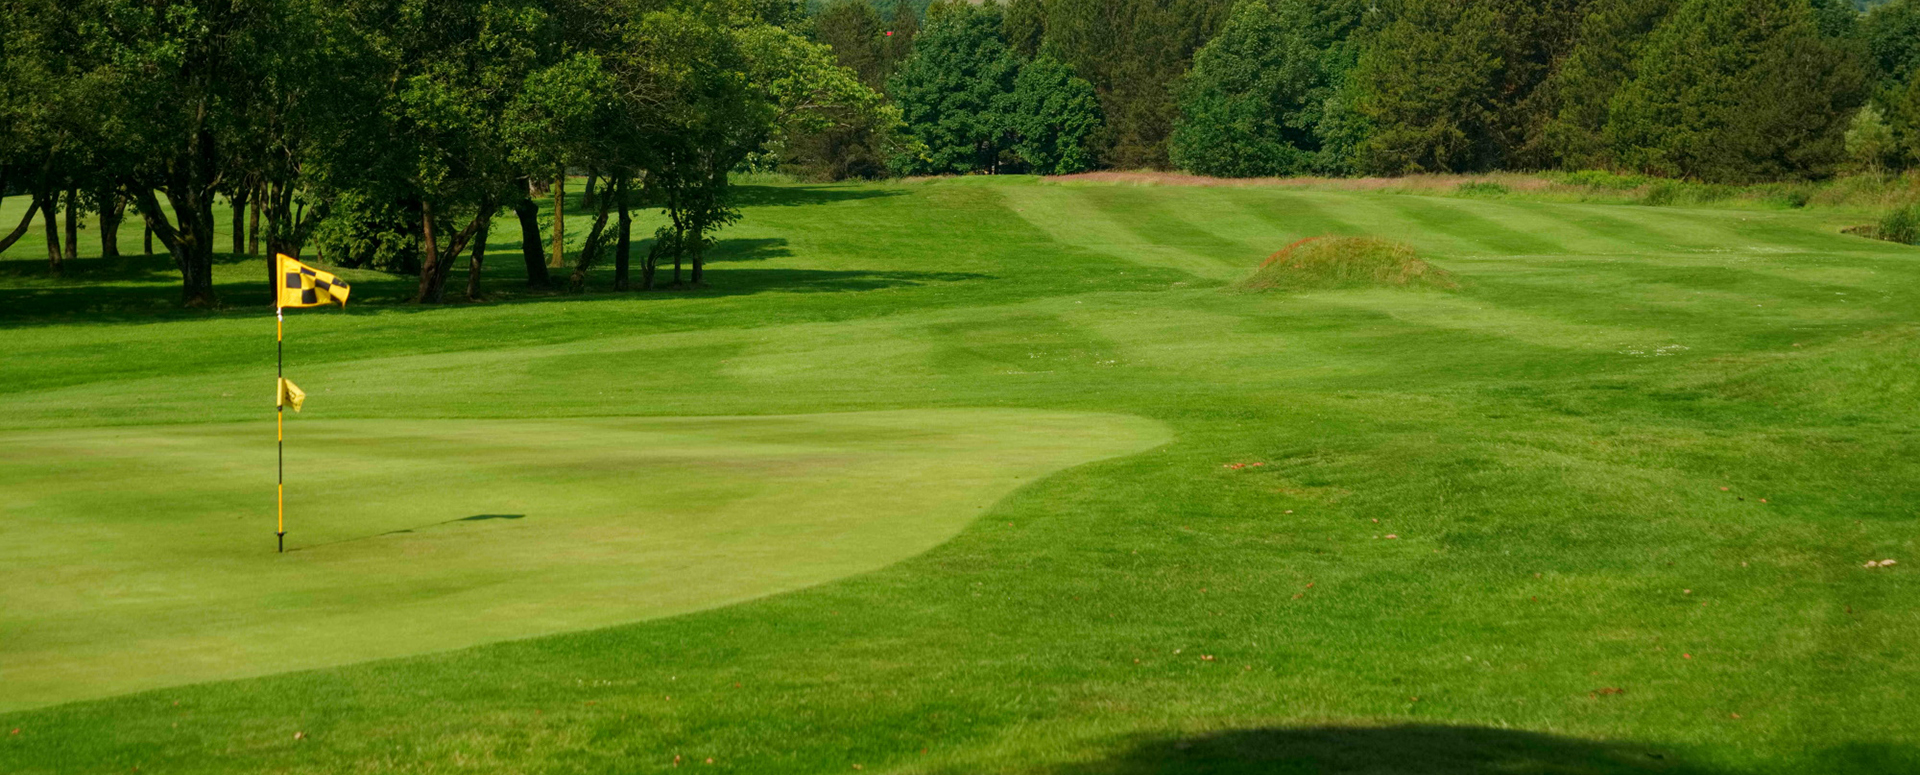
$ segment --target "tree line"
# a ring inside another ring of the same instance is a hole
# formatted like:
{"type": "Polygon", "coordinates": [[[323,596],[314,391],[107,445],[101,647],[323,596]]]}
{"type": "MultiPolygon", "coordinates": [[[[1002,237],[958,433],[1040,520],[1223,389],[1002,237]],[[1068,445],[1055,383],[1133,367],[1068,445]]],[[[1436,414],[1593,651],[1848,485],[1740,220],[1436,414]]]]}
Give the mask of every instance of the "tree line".
{"type": "Polygon", "coordinates": [[[139,223],[148,252],[156,240],[180,269],[187,304],[211,304],[213,254],[317,251],[333,264],[418,274],[417,301],[444,300],[455,264],[466,257],[466,295],[475,296],[494,216],[515,214],[529,283],[581,288],[591,267],[611,261],[616,289],[701,282],[714,233],[736,219],[730,175],[774,169],[812,178],[1011,172],[1060,174],[1095,168],[1175,168],[1217,176],[1342,175],[1595,168],[1724,182],[1828,176],[1844,169],[1894,170],[1920,163],[1920,0],[1889,0],[1863,13],[1849,0],[936,0],[827,0],[810,10],[798,0],[0,0],[0,193],[30,196],[30,215],[0,237],[4,251],[40,216],[53,272],[73,256],[78,216],[92,213],[109,257],[122,221],[139,223]],[[568,172],[587,177],[585,245],[569,255],[562,230],[568,172]],[[631,212],[651,207],[668,216],[636,261],[631,212]],[[233,227],[229,246],[214,244],[217,209],[233,227]]]}
{"type": "MultiPolygon", "coordinates": [[[[1854,4],[1851,0],[1011,0],[975,5],[945,0],[933,3],[909,53],[876,47],[879,10],[867,0],[831,0],[812,21],[816,35],[903,111],[905,144],[886,169],[900,174],[1017,170],[1050,173],[1097,167],[1168,167],[1219,176],[1348,175],[1594,168],[1722,182],[1821,177],[1846,169],[1901,169],[1920,161],[1920,0],[1854,4]],[[1026,111],[1036,104],[1054,125],[1039,125],[1026,111]]],[[[878,168],[869,153],[864,164],[838,167],[823,159],[817,169],[868,174],[878,168]]],[[[894,9],[895,27],[912,18],[910,8],[894,9]]]]}

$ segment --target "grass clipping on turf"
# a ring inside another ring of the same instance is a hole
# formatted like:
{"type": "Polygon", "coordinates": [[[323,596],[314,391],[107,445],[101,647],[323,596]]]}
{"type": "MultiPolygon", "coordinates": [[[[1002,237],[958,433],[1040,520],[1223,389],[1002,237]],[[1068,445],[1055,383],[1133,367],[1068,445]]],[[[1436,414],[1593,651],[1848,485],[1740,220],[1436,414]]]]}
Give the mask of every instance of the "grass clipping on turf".
{"type": "Polygon", "coordinates": [[[1323,236],[1303,239],[1273,254],[1252,274],[1236,285],[1239,290],[1255,292],[1385,287],[1451,289],[1459,287],[1452,275],[1420,259],[1412,247],[1401,243],[1373,238],[1323,236]]]}

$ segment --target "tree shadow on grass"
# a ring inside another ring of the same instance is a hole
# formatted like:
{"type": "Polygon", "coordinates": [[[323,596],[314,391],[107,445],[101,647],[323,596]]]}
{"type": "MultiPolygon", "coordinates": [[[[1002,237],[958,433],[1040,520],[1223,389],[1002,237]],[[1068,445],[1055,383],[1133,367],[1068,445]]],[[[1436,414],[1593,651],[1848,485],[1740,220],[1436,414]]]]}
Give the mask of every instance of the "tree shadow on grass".
{"type": "Polygon", "coordinates": [[[46,282],[154,282],[179,279],[179,273],[166,253],[150,257],[135,253],[112,259],[96,257],[81,257],[63,262],[61,275],[50,275],[48,262],[44,257],[24,259],[16,256],[0,257],[0,280],[29,283],[46,282]]]}
{"type": "MultiPolygon", "coordinates": [[[[271,315],[269,296],[261,283],[220,283],[215,290],[223,308],[214,311],[182,309],[177,285],[71,286],[32,288],[0,288],[0,330],[56,325],[151,323],[232,315],[271,315]]],[[[832,270],[709,267],[707,286],[695,288],[664,288],[671,280],[670,267],[656,279],[663,287],[650,291],[612,292],[610,274],[596,271],[589,278],[586,293],[575,294],[554,290],[519,290],[491,293],[486,305],[636,301],[663,301],[688,298],[717,298],[772,293],[852,293],[991,279],[993,275],[959,272],[832,270]]],[[[418,282],[410,277],[394,276],[392,280],[357,278],[353,284],[353,303],[338,315],[413,313],[477,306],[457,299],[457,289],[445,305],[418,305],[410,303],[418,282]]]]}
{"type": "MultiPolygon", "coordinates": [[[[79,258],[62,277],[47,276],[44,262],[0,260],[0,330],[62,325],[145,323],[270,312],[271,297],[265,279],[245,270],[217,273],[214,291],[221,307],[214,310],[182,309],[178,274],[168,257],[134,255],[111,261],[79,258]]],[[[613,271],[610,258],[599,262],[588,274],[585,294],[564,291],[571,268],[555,270],[552,288],[527,288],[517,240],[491,243],[483,286],[484,304],[506,304],[742,296],[769,292],[802,293],[860,292],[995,278],[986,274],[955,272],[797,269],[738,266],[793,256],[785,238],[722,238],[711,250],[705,287],[671,287],[671,264],[661,267],[655,291],[610,292],[613,271]]],[[[353,287],[347,314],[417,312],[471,305],[461,297],[467,265],[463,260],[454,266],[446,304],[412,305],[418,286],[417,276],[355,271],[347,275],[353,287]]],[[[217,253],[218,263],[260,262],[258,257],[217,253]]],[[[632,247],[636,262],[646,254],[652,240],[638,240],[632,247]]]]}
{"type": "Polygon", "coordinates": [[[1675,753],[1654,747],[1579,739],[1524,731],[1463,726],[1402,725],[1385,727],[1317,727],[1243,729],[1189,737],[1148,737],[1132,740],[1116,757],[1096,762],[1074,764],[1052,770],[1053,775],[1279,775],[1337,773],[1376,775],[1465,775],[1485,773],[1504,775],[1639,775],[1646,772],[1674,775],[1734,775],[1726,771],[1688,763],[1675,753]]]}
{"type": "MultiPolygon", "coordinates": [[[[772,258],[788,257],[793,255],[785,238],[743,239],[721,240],[707,255],[707,263],[754,261],[763,261],[772,258]]],[[[650,246],[652,241],[648,240],[644,243],[635,243],[634,248],[635,255],[644,255],[643,249],[650,246]]]]}

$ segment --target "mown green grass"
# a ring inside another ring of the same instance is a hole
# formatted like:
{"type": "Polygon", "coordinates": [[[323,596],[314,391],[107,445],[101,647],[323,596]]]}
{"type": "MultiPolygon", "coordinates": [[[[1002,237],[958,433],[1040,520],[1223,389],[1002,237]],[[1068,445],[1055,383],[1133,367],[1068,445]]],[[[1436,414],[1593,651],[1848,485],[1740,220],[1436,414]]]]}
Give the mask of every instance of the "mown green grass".
{"type": "Polygon", "coordinates": [[[760,597],[886,566],[937,545],[1021,483],[1071,465],[1143,450],[1166,439],[1153,423],[1109,414],[944,410],[733,418],[577,418],[565,420],[293,421],[291,557],[267,552],[275,525],[258,517],[273,463],[271,422],[47,430],[0,434],[0,487],[12,500],[5,517],[27,541],[0,547],[0,604],[25,636],[0,642],[0,658],[8,667],[7,710],[153,688],[343,664],[660,617],[760,597]]]}
{"type": "MultiPolygon", "coordinates": [[[[1713,210],[1318,191],[1074,185],[968,179],[887,186],[760,186],[703,291],[541,296],[428,310],[376,302],[408,281],[355,276],[373,304],[289,315],[289,370],[314,397],[306,416],[368,428],[446,421],[631,422],[622,418],[993,408],[1140,416],[1169,428],[1170,444],[1025,483],[944,544],[886,568],[773,597],[631,624],[309,671],[171,688],[5,714],[0,771],[662,771],[681,766],[736,772],[1478,772],[1891,772],[1920,766],[1911,706],[1920,677],[1913,529],[1920,520],[1919,251],[1837,233],[1844,217],[1809,211],[1713,210]],[[1448,293],[1366,289],[1244,295],[1229,287],[1280,246],[1322,233],[1403,241],[1461,282],[1448,293]]],[[[231,310],[157,313],[176,292],[162,267],[37,280],[31,244],[0,260],[0,430],[17,434],[169,433],[260,421],[273,358],[270,314],[251,307],[259,263],[222,264],[217,280],[231,310]]],[[[472,498],[477,485],[452,473],[413,478],[420,502],[472,498]]],[[[491,261],[501,297],[513,286],[514,244],[497,243],[491,261]]],[[[7,481],[43,482],[52,456],[8,464],[7,481]]],[[[31,544],[26,520],[0,519],[0,544],[31,544]]],[[[759,486],[724,469],[705,472],[704,487],[759,486]]],[[[256,541],[266,500],[236,540],[256,541]]],[[[10,639],[25,629],[10,609],[0,622],[10,639]]],[[[631,481],[636,505],[657,482],[631,481]]],[[[583,481],[577,498],[609,498],[583,481]]]]}

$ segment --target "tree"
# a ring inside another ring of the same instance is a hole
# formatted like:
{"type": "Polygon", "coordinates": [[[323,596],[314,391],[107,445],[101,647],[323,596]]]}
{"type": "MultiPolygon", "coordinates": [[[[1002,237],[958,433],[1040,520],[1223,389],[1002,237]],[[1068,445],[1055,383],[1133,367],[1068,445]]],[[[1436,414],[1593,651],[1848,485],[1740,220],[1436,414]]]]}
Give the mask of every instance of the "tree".
{"type": "Polygon", "coordinates": [[[1012,0],[1007,3],[1003,17],[1003,35],[1014,54],[1025,62],[1039,57],[1046,35],[1046,9],[1042,0],[1012,0]]]}
{"type": "Polygon", "coordinates": [[[1612,147],[1606,135],[1609,101],[1629,79],[1646,36],[1662,22],[1671,11],[1676,0],[1596,0],[1582,22],[1573,49],[1542,90],[1551,102],[1547,107],[1551,114],[1537,136],[1540,155],[1567,169],[1603,168],[1613,166],[1612,147]]]}
{"type": "Polygon", "coordinates": [[[902,112],[907,134],[924,146],[924,151],[896,155],[893,167],[903,174],[938,174],[996,170],[1006,143],[1006,122],[1001,113],[1006,94],[1011,93],[1018,66],[1003,40],[998,6],[975,6],[960,0],[944,0],[929,9],[926,28],[920,34],[911,57],[890,82],[889,91],[902,112]]]}
{"type": "Polygon", "coordinates": [[[1685,0],[1649,39],[1634,68],[1634,78],[1611,100],[1608,133],[1619,163],[1646,172],[1732,182],[1827,174],[1843,158],[1846,123],[1864,98],[1865,73],[1855,49],[1822,33],[1806,0],[1685,0]]]}
{"type": "Polygon", "coordinates": [[[1167,141],[1178,114],[1174,84],[1189,68],[1192,55],[1216,32],[1232,7],[1232,0],[1047,0],[1043,31],[1051,52],[1093,85],[1102,104],[1103,128],[1096,142],[1102,164],[1123,167],[1165,167],[1169,162],[1167,141]]]}
{"type": "MultiPolygon", "coordinates": [[[[663,107],[658,131],[650,132],[651,146],[645,178],[646,193],[669,213],[673,237],[667,244],[675,264],[674,285],[681,284],[682,258],[692,265],[687,281],[696,286],[704,283],[704,256],[712,241],[712,233],[737,220],[728,173],[762,146],[771,131],[776,110],[749,81],[750,63],[735,32],[683,10],[647,13],[633,28],[625,48],[632,53],[630,78],[645,83],[663,107]]],[[[663,256],[655,251],[643,269],[643,286],[653,286],[653,263],[663,256]]]]}
{"type": "Polygon", "coordinates": [[[1372,40],[1360,59],[1356,73],[1362,93],[1357,109],[1374,127],[1361,150],[1366,168],[1384,174],[1486,169],[1500,157],[1496,128],[1498,85],[1502,80],[1505,21],[1489,3],[1478,0],[1401,0],[1392,17],[1372,40]]]}
{"type": "Polygon", "coordinates": [[[863,83],[876,90],[882,89],[898,64],[885,21],[869,0],[833,0],[822,8],[812,21],[811,30],[813,39],[829,47],[839,64],[853,71],[863,83]]]}
{"type": "MultiPolygon", "coordinates": [[[[831,49],[770,25],[752,25],[735,33],[748,66],[750,83],[758,92],[759,100],[772,107],[771,129],[763,149],[756,155],[792,169],[819,163],[834,164],[834,160],[813,156],[821,147],[816,139],[825,135],[845,136],[856,132],[883,152],[889,148],[901,124],[899,108],[886,104],[880,94],[865,84],[854,70],[839,64],[831,49]]],[[[845,177],[846,168],[828,170],[827,177],[845,177]]]]}
{"type": "Polygon", "coordinates": [[[1536,169],[1555,167],[1557,160],[1544,141],[1545,130],[1559,113],[1558,93],[1552,88],[1553,75],[1577,46],[1584,20],[1589,17],[1596,0],[1490,0],[1503,22],[1500,78],[1495,84],[1494,140],[1499,157],[1491,164],[1505,168],[1536,169]]]}
{"type": "Polygon", "coordinates": [[[0,192],[19,184],[33,197],[26,215],[12,230],[0,235],[0,251],[24,236],[35,214],[44,222],[49,272],[57,274],[76,256],[78,230],[81,216],[100,208],[107,250],[119,204],[118,191],[131,161],[138,158],[131,150],[125,113],[114,108],[121,102],[128,66],[102,37],[102,26],[87,21],[100,8],[26,0],[0,6],[0,21],[8,33],[0,39],[0,192]],[[65,206],[65,235],[59,227],[59,211],[65,206]]]}
{"type": "MultiPolygon", "coordinates": [[[[855,177],[874,178],[886,175],[888,159],[897,152],[899,115],[896,107],[884,106],[884,113],[879,109],[839,113],[829,125],[802,133],[789,133],[781,142],[785,154],[777,160],[781,169],[803,177],[837,180],[855,177]]],[[[837,64],[854,72],[862,84],[878,93],[885,89],[887,81],[911,53],[911,42],[918,28],[911,6],[897,5],[894,20],[890,25],[869,0],[835,0],[823,7],[810,26],[812,39],[829,47],[837,64]]]]}
{"type": "Polygon", "coordinates": [[[1874,175],[1898,163],[1900,154],[1893,131],[1885,121],[1880,111],[1869,102],[1857,112],[1845,135],[1845,143],[1848,159],[1854,168],[1874,175]]]}
{"type": "Polygon", "coordinates": [[[361,121],[346,125],[327,143],[315,173],[329,191],[359,191],[378,206],[396,202],[406,213],[417,213],[420,256],[416,303],[441,302],[453,264],[498,209],[523,189],[523,170],[513,162],[513,110],[530,76],[555,66],[553,16],[535,0],[365,0],[347,5],[348,20],[363,40],[364,66],[361,121]]]}
{"type": "Polygon", "coordinates": [[[287,38],[310,28],[313,7],[297,0],[259,0],[242,4],[209,0],[91,0],[83,5],[91,38],[89,46],[116,70],[111,104],[122,122],[125,154],[131,165],[122,172],[135,206],[170,253],[183,278],[183,302],[189,306],[213,305],[212,258],[216,243],[214,209],[233,153],[258,145],[259,119],[270,101],[282,96],[273,86],[299,76],[283,67],[288,61],[277,52],[287,38]]]}
{"type": "Polygon", "coordinates": [[[1011,149],[1034,173],[1052,175],[1069,174],[1090,169],[1095,161],[1091,142],[1101,123],[1098,100],[1091,84],[1075,75],[1069,66],[1044,53],[1021,66],[1003,112],[1013,139],[1011,149]]]}
{"type": "Polygon", "coordinates": [[[1916,69],[1920,67],[1920,0],[1894,0],[1871,9],[1860,24],[1861,32],[1868,53],[1876,98],[1888,105],[1912,78],[1916,69]]]}
{"type": "Polygon", "coordinates": [[[1181,117],[1171,135],[1170,152],[1174,165],[1200,174],[1233,177],[1293,175],[1308,172],[1320,143],[1316,131],[1318,109],[1329,96],[1327,79],[1320,69],[1321,55],[1309,38],[1311,30],[1299,0],[1280,0],[1284,12],[1277,12],[1264,0],[1243,0],[1217,35],[1194,55],[1193,67],[1180,87],[1181,117]]]}

